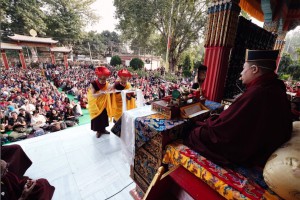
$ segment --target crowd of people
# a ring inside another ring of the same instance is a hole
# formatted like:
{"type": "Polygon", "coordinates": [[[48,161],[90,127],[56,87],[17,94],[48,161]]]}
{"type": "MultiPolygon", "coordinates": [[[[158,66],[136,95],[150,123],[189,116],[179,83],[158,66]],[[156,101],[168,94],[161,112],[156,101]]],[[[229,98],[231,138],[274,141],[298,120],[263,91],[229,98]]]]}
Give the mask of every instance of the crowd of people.
{"type": "Polygon", "coordinates": [[[41,135],[47,132],[56,131],[78,124],[78,119],[82,114],[80,104],[70,100],[67,96],[66,92],[62,92],[52,82],[60,73],[56,73],[61,69],[38,69],[34,68],[30,69],[25,69],[13,68],[9,70],[1,70],[1,78],[0,82],[1,96],[0,102],[1,138],[4,139],[8,138],[12,141],[27,138],[28,135],[32,134],[41,135]],[[8,136],[6,133],[12,131],[8,136]]]}
{"type": "MultiPolygon", "coordinates": [[[[87,108],[88,104],[87,93],[90,86],[90,82],[97,79],[97,75],[95,73],[95,69],[88,66],[78,67],[78,66],[66,69],[64,66],[45,65],[44,67],[38,68],[30,68],[24,69],[17,67],[6,70],[1,68],[0,93],[0,116],[1,126],[0,124],[1,138],[4,140],[14,141],[24,139],[31,135],[42,135],[48,132],[54,132],[78,124],[83,109],[87,108]],[[76,101],[70,101],[67,95],[73,95],[76,101]],[[8,132],[12,132],[7,135],[8,132]]],[[[167,95],[170,95],[173,89],[178,88],[182,85],[190,88],[192,83],[185,81],[167,82],[161,77],[155,77],[155,71],[150,70],[145,77],[140,77],[134,72],[128,82],[132,88],[140,89],[143,95],[145,104],[150,104],[152,101],[160,99],[167,95]]],[[[112,67],[108,67],[112,74],[107,79],[110,84],[114,84],[118,79],[117,70],[112,67]]]]}

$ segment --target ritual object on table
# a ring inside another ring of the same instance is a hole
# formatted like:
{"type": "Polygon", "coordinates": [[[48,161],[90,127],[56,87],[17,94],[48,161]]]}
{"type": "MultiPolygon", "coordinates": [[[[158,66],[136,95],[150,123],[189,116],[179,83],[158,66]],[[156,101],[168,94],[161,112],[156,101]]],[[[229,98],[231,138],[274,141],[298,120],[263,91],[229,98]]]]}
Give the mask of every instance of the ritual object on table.
{"type": "Polygon", "coordinates": [[[205,113],[209,113],[209,109],[204,106],[201,102],[192,103],[192,100],[193,96],[187,91],[189,90],[181,90],[181,92],[176,89],[172,91],[172,96],[168,96],[163,98],[162,100],[153,102],[151,107],[153,111],[156,111],[161,115],[165,117],[165,119],[186,118],[191,118],[195,117],[199,115],[204,115],[205,113]]]}
{"type": "Polygon", "coordinates": [[[172,104],[171,103],[164,100],[160,100],[158,101],[152,102],[151,107],[151,108],[153,111],[157,111],[159,113],[166,119],[174,119],[180,117],[180,111],[178,105],[172,104]]]}
{"type": "Polygon", "coordinates": [[[199,102],[198,103],[194,103],[184,106],[180,108],[181,113],[181,117],[184,118],[192,118],[196,117],[200,115],[205,116],[209,114],[209,109],[199,102]]]}

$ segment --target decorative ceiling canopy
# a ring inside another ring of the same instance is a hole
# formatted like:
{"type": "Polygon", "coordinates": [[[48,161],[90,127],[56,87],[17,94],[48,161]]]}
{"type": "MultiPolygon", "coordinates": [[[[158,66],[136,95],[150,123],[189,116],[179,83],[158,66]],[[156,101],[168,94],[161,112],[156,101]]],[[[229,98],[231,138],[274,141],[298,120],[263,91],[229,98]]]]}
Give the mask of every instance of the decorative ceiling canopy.
{"type": "Polygon", "coordinates": [[[264,22],[266,26],[270,26],[270,30],[276,32],[286,32],[293,29],[299,25],[300,25],[300,0],[240,0],[239,6],[250,15],[260,21],[264,22]]]}

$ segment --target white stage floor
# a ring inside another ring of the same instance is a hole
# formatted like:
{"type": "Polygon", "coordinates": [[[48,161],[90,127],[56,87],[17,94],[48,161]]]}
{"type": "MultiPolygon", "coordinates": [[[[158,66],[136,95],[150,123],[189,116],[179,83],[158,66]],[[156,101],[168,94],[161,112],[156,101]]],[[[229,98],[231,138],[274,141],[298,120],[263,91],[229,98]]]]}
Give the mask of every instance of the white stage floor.
{"type": "MultiPolygon", "coordinates": [[[[96,138],[95,133],[90,130],[90,124],[87,125],[72,127],[59,132],[52,133],[42,136],[24,140],[16,143],[22,146],[22,147],[33,163],[27,171],[25,175],[33,179],[42,178],[46,178],[56,189],[52,200],[103,200],[108,198],[115,200],[128,200],[133,199],[128,192],[135,187],[135,184],[129,176],[130,171],[129,164],[125,163],[121,153],[121,143],[120,138],[111,133],[110,135],[103,135],[99,138],[96,138]],[[120,191],[127,185],[130,185],[121,192],[110,198],[109,197],[120,191]]],[[[106,129],[110,130],[111,126],[106,129]]]]}

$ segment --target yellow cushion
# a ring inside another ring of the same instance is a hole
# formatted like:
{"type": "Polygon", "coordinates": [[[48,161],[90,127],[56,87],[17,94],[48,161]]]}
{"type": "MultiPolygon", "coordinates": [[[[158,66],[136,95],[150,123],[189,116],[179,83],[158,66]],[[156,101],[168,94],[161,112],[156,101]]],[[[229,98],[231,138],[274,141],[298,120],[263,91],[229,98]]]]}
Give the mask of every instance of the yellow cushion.
{"type": "Polygon", "coordinates": [[[280,196],[285,199],[290,200],[300,200],[300,122],[293,122],[293,131],[292,138],[280,148],[275,151],[270,157],[265,166],[263,174],[265,181],[270,188],[280,196]]]}

